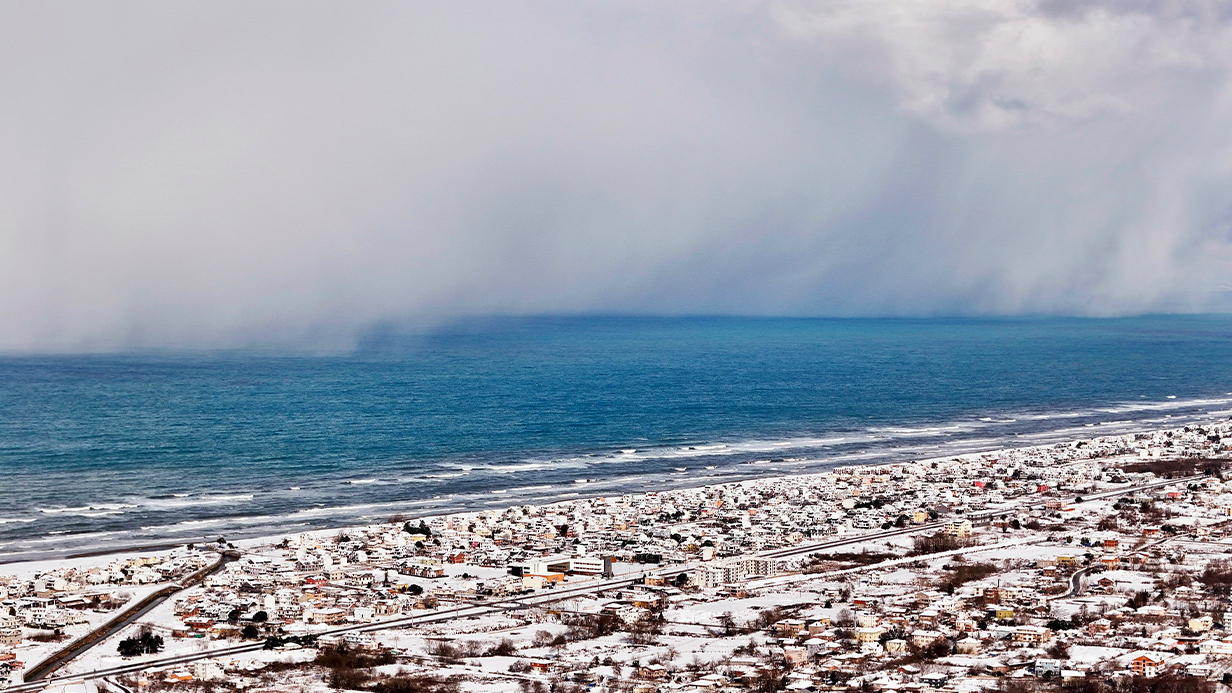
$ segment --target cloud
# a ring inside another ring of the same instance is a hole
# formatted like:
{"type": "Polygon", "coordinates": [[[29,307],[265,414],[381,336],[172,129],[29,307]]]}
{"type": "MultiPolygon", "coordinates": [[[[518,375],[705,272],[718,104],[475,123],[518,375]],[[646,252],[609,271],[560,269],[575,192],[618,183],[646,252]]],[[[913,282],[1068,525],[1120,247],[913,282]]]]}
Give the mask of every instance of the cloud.
{"type": "Polygon", "coordinates": [[[839,0],[822,2],[786,2],[773,6],[774,15],[787,32],[801,39],[822,42],[832,50],[856,55],[893,84],[904,109],[948,129],[960,131],[996,131],[1027,125],[1065,127],[1102,117],[1124,117],[1169,110],[1178,91],[1222,99],[1232,54],[1232,27],[1228,22],[1229,7],[1222,3],[1178,1],[1140,2],[1029,0],[942,0],[926,3],[899,2],[867,3],[839,0]]]}
{"type": "Polygon", "coordinates": [[[1065,313],[1097,314],[1222,308],[1232,264],[1232,128],[1228,128],[1229,9],[1216,2],[1079,3],[954,0],[867,3],[786,1],[725,3],[241,3],[5,4],[0,11],[0,349],[15,351],[171,346],[345,346],[370,325],[462,314],[565,312],[734,313],[824,315],[1065,313]]]}

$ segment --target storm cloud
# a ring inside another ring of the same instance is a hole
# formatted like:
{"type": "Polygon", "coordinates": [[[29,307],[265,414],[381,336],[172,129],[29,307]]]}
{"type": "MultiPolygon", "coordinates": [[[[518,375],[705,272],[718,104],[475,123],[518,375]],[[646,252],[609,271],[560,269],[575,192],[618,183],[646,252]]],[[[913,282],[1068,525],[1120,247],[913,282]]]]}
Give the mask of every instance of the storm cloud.
{"type": "Polygon", "coordinates": [[[0,9],[0,347],[8,351],[103,349],[149,346],[341,346],[370,326],[476,314],[587,313],[842,315],[1066,314],[1091,315],[1228,309],[1232,270],[1232,4],[1216,2],[1078,2],[990,0],[774,0],[719,3],[220,2],[4,3],[0,9]]]}

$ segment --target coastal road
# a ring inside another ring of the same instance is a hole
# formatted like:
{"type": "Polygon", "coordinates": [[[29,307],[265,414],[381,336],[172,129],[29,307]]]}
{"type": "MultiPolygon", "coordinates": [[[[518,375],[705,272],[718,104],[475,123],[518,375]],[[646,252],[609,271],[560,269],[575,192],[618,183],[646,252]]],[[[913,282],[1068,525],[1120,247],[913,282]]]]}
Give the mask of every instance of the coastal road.
{"type": "MultiPolygon", "coordinates": [[[[324,631],[318,635],[333,635],[351,632],[373,632],[474,616],[479,616],[558,601],[582,595],[630,586],[640,581],[647,575],[671,577],[694,568],[693,564],[683,564],[611,580],[598,580],[573,587],[553,589],[524,596],[373,623],[357,624],[324,631]]],[[[174,667],[205,659],[230,656],[263,650],[264,642],[256,642],[183,655],[155,658],[75,675],[25,683],[5,689],[14,692],[38,691],[57,681],[92,679],[141,671],[149,669],[174,667]]],[[[866,542],[883,540],[887,538],[935,530],[943,526],[943,522],[935,521],[918,525],[873,532],[826,541],[760,552],[754,556],[766,558],[787,558],[866,542]]],[[[1176,484],[1185,484],[1205,477],[1199,475],[1177,479],[1169,479],[1082,496],[1083,501],[1103,499],[1176,484]]],[[[1010,507],[979,511],[961,516],[968,519],[980,519],[1007,514],[1018,510],[1042,507],[1043,502],[1010,507]]]]}

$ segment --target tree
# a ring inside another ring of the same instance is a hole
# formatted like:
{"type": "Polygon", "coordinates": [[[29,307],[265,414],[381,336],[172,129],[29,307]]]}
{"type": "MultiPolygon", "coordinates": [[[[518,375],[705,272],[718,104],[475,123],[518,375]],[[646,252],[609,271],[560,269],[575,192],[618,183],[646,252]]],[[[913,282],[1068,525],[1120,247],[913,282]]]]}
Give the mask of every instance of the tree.
{"type": "Polygon", "coordinates": [[[122,657],[132,657],[142,654],[138,640],[134,638],[126,638],[119,643],[117,650],[122,657]]]}
{"type": "Polygon", "coordinates": [[[255,613],[252,619],[254,622],[261,623],[268,621],[268,615],[266,611],[262,610],[255,613]]]}
{"type": "Polygon", "coordinates": [[[259,638],[259,629],[253,624],[248,624],[241,630],[241,638],[247,640],[254,640],[259,638]]]}
{"type": "Polygon", "coordinates": [[[421,520],[417,527],[413,527],[410,522],[405,523],[403,527],[403,531],[410,534],[415,534],[422,535],[426,537],[430,537],[432,533],[424,520],[421,520]]]}
{"type": "Polygon", "coordinates": [[[135,637],[126,638],[120,642],[117,650],[122,657],[131,657],[146,654],[156,654],[164,649],[164,641],[162,637],[155,634],[150,629],[144,629],[135,637]]]}

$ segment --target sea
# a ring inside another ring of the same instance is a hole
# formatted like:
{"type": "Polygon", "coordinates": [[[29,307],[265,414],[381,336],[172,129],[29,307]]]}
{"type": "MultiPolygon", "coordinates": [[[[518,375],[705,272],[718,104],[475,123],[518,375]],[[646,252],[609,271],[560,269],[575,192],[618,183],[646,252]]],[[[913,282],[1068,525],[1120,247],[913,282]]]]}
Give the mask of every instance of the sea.
{"type": "Polygon", "coordinates": [[[373,328],[346,354],[314,355],[242,351],[0,356],[0,561],[9,562],[214,540],[286,535],[405,518],[707,485],[760,477],[822,472],[835,466],[921,459],[1207,422],[1232,417],[1232,315],[1117,318],[851,319],[544,317],[457,320],[429,329],[373,328]]]}

